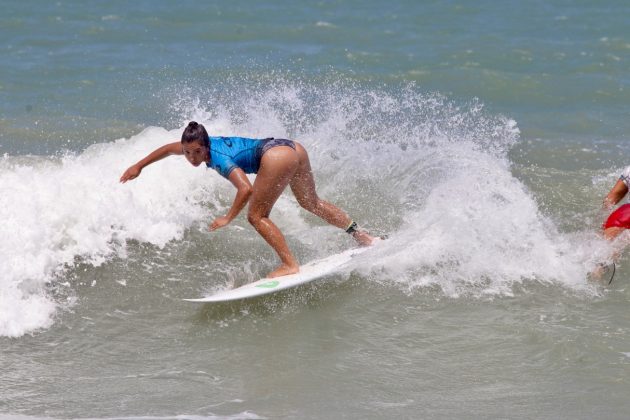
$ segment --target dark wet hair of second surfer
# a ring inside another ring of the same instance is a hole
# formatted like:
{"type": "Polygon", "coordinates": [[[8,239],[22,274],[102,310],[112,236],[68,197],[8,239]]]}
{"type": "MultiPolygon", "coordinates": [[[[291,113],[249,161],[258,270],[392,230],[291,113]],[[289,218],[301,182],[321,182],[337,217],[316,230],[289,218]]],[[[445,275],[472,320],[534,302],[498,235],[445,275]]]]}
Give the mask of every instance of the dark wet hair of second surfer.
{"type": "Polygon", "coordinates": [[[207,132],[204,126],[192,120],[184,130],[181,137],[181,143],[187,143],[198,142],[206,147],[209,147],[209,137],[207,132]]]}

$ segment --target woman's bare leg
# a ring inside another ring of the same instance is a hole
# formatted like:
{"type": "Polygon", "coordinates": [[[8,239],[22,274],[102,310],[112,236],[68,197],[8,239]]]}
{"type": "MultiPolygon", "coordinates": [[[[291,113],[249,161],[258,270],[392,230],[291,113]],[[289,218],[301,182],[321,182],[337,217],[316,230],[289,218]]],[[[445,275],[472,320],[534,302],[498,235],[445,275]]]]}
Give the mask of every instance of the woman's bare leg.
{"type": "MultiPolygon", "coordinates": [[[[290,182],[291,189],[301,207],[318,216],[330,224],[345,230],[348,228],[352,220],[344,211],[329,202],[323,200],[318,197],[308,155],[303,146],[296,142],[296,151],[299,158],[299,164],[295,173],[290,182]]],[[[364,231],[357,230],[352,234],[355,240],[360,244],[365,246],[373,244],[374,238],[364,231]]]]}
{"type": "Polygon", "coordinates": [[[299,272],[299,264],[289,249],[284,236],[275,224],[270,220],[269,216],[273,206],[294,175],[298,167],[299,161],[297,153],[291,148],[287,146],[278,146],[270,149],[263,155],[258,173],[253,185],[253,192],[249,201],[248,220],[271,247],[276,251],[282,262],[280,266],[266,276],[271,278],[299,272]]]}
{"type": "Polygon", "coordinates": [[[604,237],[608,240],[612,240],[614,239],[626,229],[621,227],[611,227],[604,230],[604,237]]]}
{"type": "MultiPolygon", "coordinates": [[[[601,281],[604,274],[609,268],[608,263],[600,263],[590,272],[590,277],[592,280],[601,281]]],[[[620,227],[610,227],[605,229],[604,230],[603,235],[606,240],[610,241],[614,241],[620,234],[627,229],[620,227]]],[[[610,257],[613,263],[620,257],[621,250],[617,249],[612,254],[610,257]]],[[[612,281],[612,278],[609,280],[612,281]]]]}

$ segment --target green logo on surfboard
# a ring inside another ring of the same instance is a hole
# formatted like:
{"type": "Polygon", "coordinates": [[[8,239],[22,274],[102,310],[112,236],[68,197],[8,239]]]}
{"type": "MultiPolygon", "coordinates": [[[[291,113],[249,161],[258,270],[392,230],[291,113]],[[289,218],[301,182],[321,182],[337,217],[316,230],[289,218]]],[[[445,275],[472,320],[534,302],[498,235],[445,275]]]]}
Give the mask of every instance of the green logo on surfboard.
{"type": "Polygon", "coordinates": [[[266,282],[256,286],[256,287],[263,288],[273,288],[279,285],[279,281],[270,281],[266,282]]]}

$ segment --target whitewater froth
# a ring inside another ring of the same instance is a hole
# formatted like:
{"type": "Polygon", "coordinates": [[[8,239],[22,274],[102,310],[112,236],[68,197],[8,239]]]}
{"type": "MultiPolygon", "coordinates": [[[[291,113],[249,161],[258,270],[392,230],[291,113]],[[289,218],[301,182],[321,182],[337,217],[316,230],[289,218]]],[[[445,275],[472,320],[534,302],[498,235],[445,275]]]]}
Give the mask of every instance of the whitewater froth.
{"type": "Polygon", "coordinates": [[[5,156],[0,169],[0,182],[7,205],[2,207],[0,216],[5,222],[0,227],[0,251],[3,257],[0,263],[0,270],[3,274],[0,290],[0,335],[16,336],[40,327],[46,327],[51,324],[57,305],[47,291],[46,285],[75,264],[77,258],[86,263],[98,266],[113,256],[124,257],[127,240],[132,239],[161,247],[171,240],[181,237],[185,229],[200,217],[201,211],[192,199],[203,194],[212,181],[201,172],[192,171],[184,165],[166,161],[158,167],[144,169],[143,173],[160,172],[160,176],[144,176],[129,185],[119,185],[118,179],[124,169],[146,151],[174,138],[165,129],[149,128],[131,139],[92,146],[79,155],[69,155],[57,158],[15,157],[5,156]]]}

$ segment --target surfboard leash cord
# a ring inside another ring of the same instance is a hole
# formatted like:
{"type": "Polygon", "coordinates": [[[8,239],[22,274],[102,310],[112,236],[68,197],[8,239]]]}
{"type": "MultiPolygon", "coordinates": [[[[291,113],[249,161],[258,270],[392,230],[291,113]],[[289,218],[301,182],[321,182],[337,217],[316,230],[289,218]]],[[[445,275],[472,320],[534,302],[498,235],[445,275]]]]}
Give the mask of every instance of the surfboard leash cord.
{"type": "Polygon", "coordinates": [[[612,274],[610,279],[608,283],[609,286],[612,283],[614,276],[616,272],[616,266],[614,262],[612,264],[612,274]]]}

